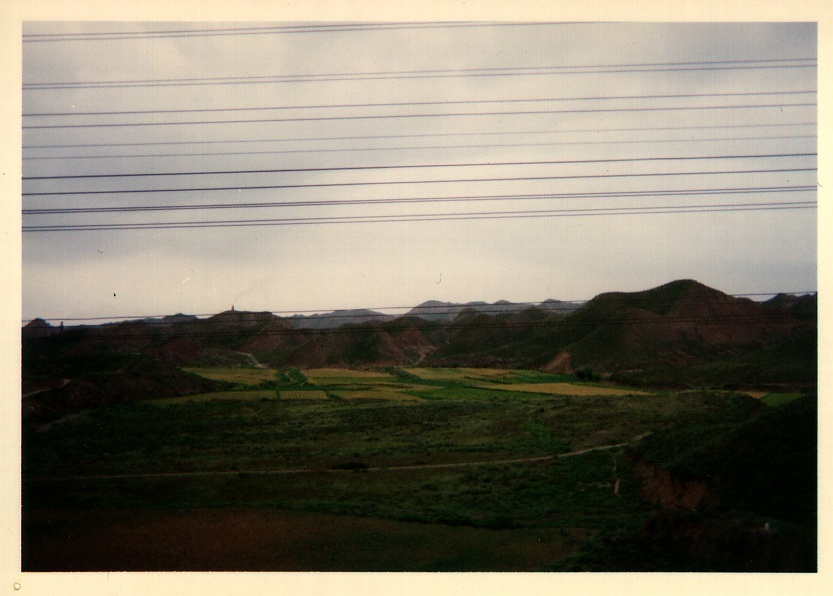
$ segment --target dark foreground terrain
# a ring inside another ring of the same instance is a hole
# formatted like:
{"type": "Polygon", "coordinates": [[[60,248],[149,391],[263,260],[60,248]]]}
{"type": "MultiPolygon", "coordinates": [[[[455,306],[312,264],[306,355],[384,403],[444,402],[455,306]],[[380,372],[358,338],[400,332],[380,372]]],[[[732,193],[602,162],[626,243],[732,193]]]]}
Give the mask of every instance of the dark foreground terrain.
{"type": "Polygon", "coordinates": [[[574,571],[636,570],[739,571],[814,571],[816,567],[816,405],[813,393],[748,394],[726,391],[637,391],[567,375],[481,369],[390,369],[386,371],[223,369],[202,368],[189,373],[232,385],[227,390],[166,399],[137,400],[83,409],[49,422],[37,418],[24,420],[23,501],[23,569],[27,571],[131,570],[574,571]]]}

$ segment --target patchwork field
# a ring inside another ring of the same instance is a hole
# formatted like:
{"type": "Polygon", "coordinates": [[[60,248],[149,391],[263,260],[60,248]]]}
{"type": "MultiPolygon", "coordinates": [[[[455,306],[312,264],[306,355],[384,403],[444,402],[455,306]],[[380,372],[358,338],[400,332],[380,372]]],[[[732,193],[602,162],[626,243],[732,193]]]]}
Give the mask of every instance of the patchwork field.
{"type": "Polygon", "coordinates": [[[705,438],[712,442],[801,395],[787,394],[760,400],[732,392],[648,392],[581,382],[574,378],[537,372],[475,369],[387,369],[383,371],[227,369],[190,369],[193,373],[238,384],[237,390],[115,404],[91,409],[48,426],[23,423],[23,568],[28,571],[113,570],[264,570],[526,571],[574,568],[604,540],[640,531],[655,511],[641,496],[641,485],[629,453],[647,441],[650,449],[671,461],[705,438]],[[266,381],[269,388],[252,389],[266,381]],[[682,443],[665,442],[668,435],[682,443]]]}

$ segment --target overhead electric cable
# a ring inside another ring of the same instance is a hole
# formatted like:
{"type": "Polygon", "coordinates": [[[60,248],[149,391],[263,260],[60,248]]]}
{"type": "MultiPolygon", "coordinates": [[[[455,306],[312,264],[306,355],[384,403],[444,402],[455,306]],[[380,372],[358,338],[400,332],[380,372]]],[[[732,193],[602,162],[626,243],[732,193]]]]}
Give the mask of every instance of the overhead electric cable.
{"type": "Polygon", "coordinates": [[[589,133],[656,131],[726,129],[751,128],[776,128],[806,126],[817,126],[817,122],[793,122],[763,123],[759,123],[652,127],[628,127],[523,131],[480,131],[476,132],[464,131],[433,133],[423,133],[376,135],[361,135],[326,137],[290,137],[263,139],[240,139],[173,141],[145,141],[118,143],[45,144],[23,145],[22,149],[50,149],[102,147],[200,145],[248,143],[271,143],[368,140],[374,139],[429,138],[443,137],[527,135],[589,133]]]}
{"type": "Polygon", "coordinates": [[[137,115],[160,114],[233,112],[350,108],[393,107],[418,106],[523,103],[589,101],[698,98],[715,97],[749,97],[756,96],[817,94],[816,90],[794,90],[790,91],[773,91],[759,92],[755,91],[714,93],[666,94],[642,95],[563,97],[547,98],[511,98],[501,99],[416,101],[398,102],[295,105],[285,106],[237,107],[229,108],[194,108],[142,110],[53,112],[23,113],[23,117],[101,116],[108,115],[137,115]]]}
{"type": "Polygon", "coordinates": [[[494,219],[518,219],[522,218],[630,215],[689,213],[705,213],[816,208],[816,201],[797,201],[793,202],[715,204],[677,206],[621,207],[544,210],[476,212],[431,214],[401,215],[345,216],[241,220],[218,220],[175,222],[166,223],[158,222],[115,224],[79,224],[23,226],[22,232],[52,232],[155,229],[183,229],[229,227],[287,226],[358,223],[389,223],[494,219]]]}
{"type": "Polygon", "coordinates": [[[473,149],[490,148],[574,146],[627,144],[722,142],[733,142],[775,140],[781,141],[816,138],[815,134],[802,135],[694,138],[672,139],[642,139],[591,141],[573,141],[538,143],[503,143],[448,145],[381,147],[362,147],[252,151],[195,152],[183,153],[98,154],[92,155],[38,156],[23,156],[22,159],[30,161],[141,158],[177,157],[188,158],[239,155],[266,155],[320,153],[342,153],[400,151],[473,149]]]}
{"type": "Polygon", "coordinates": [[[796,153],[732,155],[663,156],[632,158],[619,158],[572,160],[545,160],[506,162],[482,162],[427,164],[409,164],[358,166],[341,166],[298,168],[278,168],[246,170],[195,171],[89,174],[56,175],[48,176],[23,176],[22,180],[92,179],[142,177],[156,177],[226,175],[241,175],[287,173],[301,173],[343,171],[363,171],[405,169],[464,168],[473,167],[559,165],[569,165],[599,163],[620,163],[643,162],[723,160],[740,159],[759,159],[809,157],[817,156],[816,152],[796,153]]]}
{"type": "Polygon", "coordinates": [[[421,184],[492,182],[547,180],[627,178],[719,175],[801,172],[817,171],[813,166],[802,168],[778,168],[764,169],[667,172],[608,174],[563,175],[541,176],[522,176],[491,178],[450,179],[346,182],[266,185],[174,188],[156,189],[129,189],[69,191],[24,192],[21,196],[64,196],[116,194],[150,194],[182,192],[194,192],[259,190],[297,188],[319,188],[421,184]]]}
{"type": "Polygon", "coordinates": [[[402,22],[354,23],[303,25],[281,25],[265,27],[242,27],[215,29],[180,29],[148,31],[122,31],[34,34],[23,34],[23,42],[104,41],[142,39],[188,38],[195,37],[263,35],[316,33],[361,32],[418,29],[518,27],[523,26],[563,26],[586,25],[601,25],[605,23],[574,21],[566,22],[486,22],[446,21],[448,22],[402,22]]]}
{"type": "Polygon", "coordinates": [[[673,72],[778,69],[793,68],[816,68],[816,58],[793,58],[789,59],[773,59],[646,63],[569,66],[561,65],[551,66],[395,71],[285,75],[252,75],[244,77],[220,77],[119,80],[103,81],[77,81],[34,83],[23,83],[23,91],[71,89],[196,86],[215,85],[266,84],[309,82],[329,82],[439,78],[529,76],[544,76],[590,74],[655,73],[673,72]]]}
{"type": "Polygon", "coordinates": [[[23,209],[22,215],[47,215],[81,213],[109,213],[161,211],[234,209],[289,207],[345,206],[350,205],[388,205],[392,204],[503,201],[564,199],[664,197],[778,193],[797,192],[816,192],[816,186],[798,186],[686,189],[670,189],[651,191],[630,191],[532,194],[498,195],[473,195],[434,197],[407,197],[380,199],[345,199],[281,201],[277,202],[188,204],[170,205],[142,205],[107,207],[82,207],[23,209]]]}
{"type": "Polygon", "coordinates": [[[301,122],[346,121],[369,120],[460,117],[514,116],[571,114],[611,113],[661,112],[682,111],[710,111],[744,109],[780,109],[800,107],[817,107],[815,102],[796,103],[751,104],[694,106],[671,106],[655,107],[534,110],[477,112],[455,112],[404,114],[379,114],[367,115],[299,117],[277,118],[178,121],[160,122],[130,122],[106,123],[25,125],[21,127],[26,130],[43,129],[117,128],[168,126],[251,124],[301,122]]]}

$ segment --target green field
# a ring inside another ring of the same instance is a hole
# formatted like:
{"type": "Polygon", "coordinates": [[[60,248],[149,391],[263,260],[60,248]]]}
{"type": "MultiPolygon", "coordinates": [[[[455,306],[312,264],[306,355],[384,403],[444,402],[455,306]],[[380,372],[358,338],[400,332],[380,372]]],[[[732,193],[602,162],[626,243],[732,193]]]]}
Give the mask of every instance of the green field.
{"type": "Polygon", "coordinates": [[[44,429],[23,423],[24,569],[137,569],[130,561],[145,561],[144,569],[226,569],[230,568],[348,570],[538,570],[571,568],[605,541],[639,531],[655,512],[643,499],[627,453],[650,436],[649,451],[672,461],[686,461],[685,443],[666,443],[663,436],[712,438],[707,429],[719,429],[727,436],[772,408],[746,395],[724,392],[638,392],[529,371],[394,369],[382,371],[225,369],[191,369],[206,377],[236,382],[242,389],[98,407],[44,429]],[[271,535],[254,533],[249,538],[266,551],[256,556],[229,543],[225,568],[221,562],[224,545],[204,547],[208,538],[261,524],[266,528],[278,524],[305,554],[289,555],[290,545],[270,546],[271,535]],[[161,538],[142,534],[162,521],[182,534],[161,538]],[[339,529],[310,543],[311,530],[341,518],[339,529]],[[191,551],[190,561],[176,564],[164,556],[178,545],[191,551]],[[98,548],[102,536],[122,536],[116,549],[98,548]],[[78,552],[99,553],[72,565],[68,563],[78,552]],[[412,548],[383,544],[390,535],[412,548]],[[266,380],[275,383],[276,389],[250,389],[266,380]]]}

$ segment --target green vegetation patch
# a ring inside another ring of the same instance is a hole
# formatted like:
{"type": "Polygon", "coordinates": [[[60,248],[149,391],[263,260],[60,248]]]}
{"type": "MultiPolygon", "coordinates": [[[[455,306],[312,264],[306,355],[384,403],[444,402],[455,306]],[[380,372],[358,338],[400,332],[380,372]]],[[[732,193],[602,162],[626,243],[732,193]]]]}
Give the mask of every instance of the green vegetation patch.
{"type": "Polygon", "coordinates": [[[785,405],[803,397],[803,394],[799,393],[770,393],[760,398],[762,402],[771,407],[777,407],[785,405]]]}

